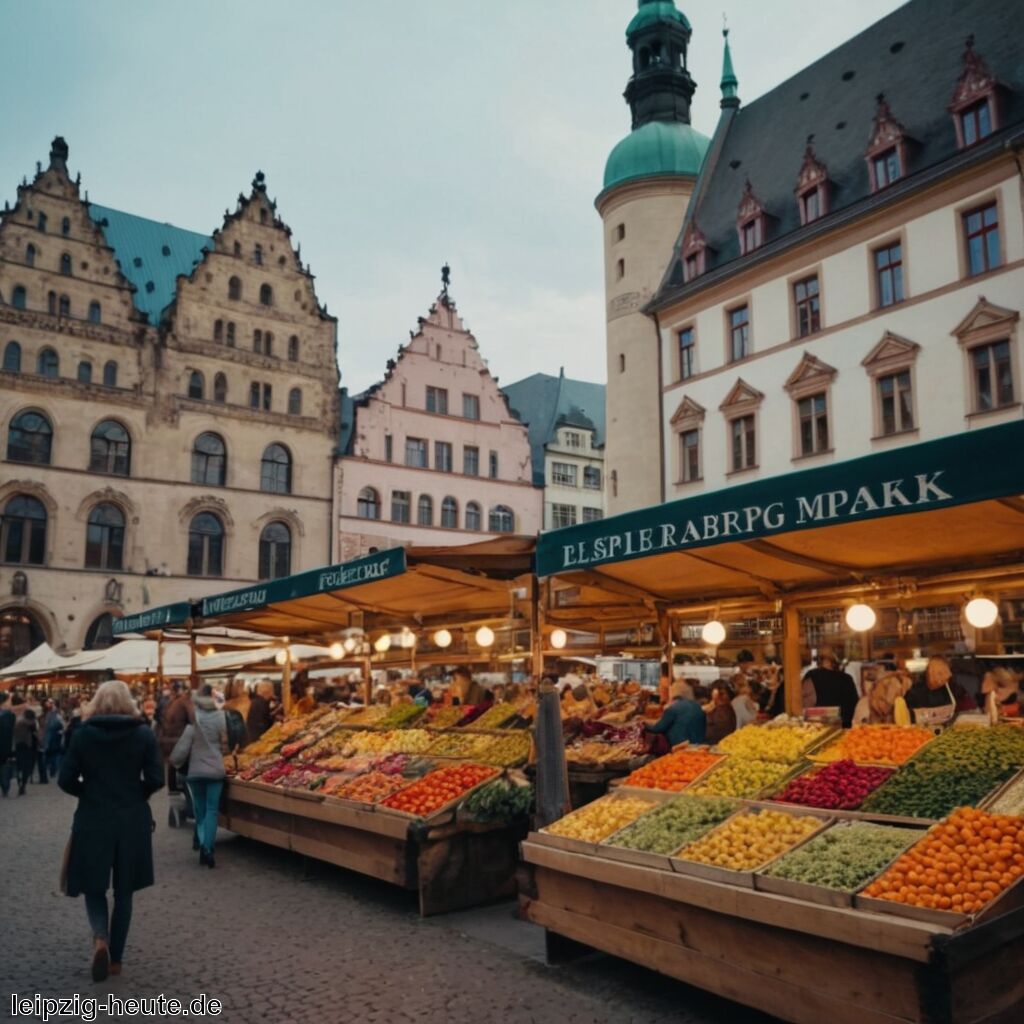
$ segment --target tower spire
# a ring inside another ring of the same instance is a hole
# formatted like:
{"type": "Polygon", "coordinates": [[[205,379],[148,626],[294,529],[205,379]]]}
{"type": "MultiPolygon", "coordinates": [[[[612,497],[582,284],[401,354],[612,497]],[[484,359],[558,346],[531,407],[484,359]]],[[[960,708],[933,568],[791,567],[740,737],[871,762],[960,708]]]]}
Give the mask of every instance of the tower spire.
{"type": "Polygon", "coordinates": [[[722,94],[721,107],[739,106],[738,85],[738,80],[734,71],[728,37],[730,31],[723,16],[723,31],[724,45],[722,78],[720,85],[722,94]]]}
{"type": "Polygon", "coordinates": [[[633,53],[633,74],[626,87],[625,98],[631,109],[633,130],[652,122],[690,124],[690,110],[695,84],[688,70],[688,47],[692,32],[689,21],[672,0],[638,0],[638,10],[626,29],[626,41],[633,53]]]}

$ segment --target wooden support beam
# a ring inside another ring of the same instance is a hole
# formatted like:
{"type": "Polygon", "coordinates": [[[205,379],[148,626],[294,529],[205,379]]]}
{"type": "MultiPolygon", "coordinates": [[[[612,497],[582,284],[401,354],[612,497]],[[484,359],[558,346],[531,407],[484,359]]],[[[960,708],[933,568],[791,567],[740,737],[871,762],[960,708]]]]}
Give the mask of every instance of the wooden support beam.
{"type": "Polygon", "coordinates": [[[794,605],[786,603],[783,607],[783,669],[785,708],[787,714],[797,716],[802,714],[801,678],[802,668],[799,609],[794,605]]]}
{"type": "Polygon", "coordinates": [[[854,567],[841,563],[823,560],[782,548],[766,540],[751,540],[743,542],[745,547],[751,550],[785,562],[810,568],[829,576],[850,577],[860,581],[864,576],[863,572],[854,567]]]}

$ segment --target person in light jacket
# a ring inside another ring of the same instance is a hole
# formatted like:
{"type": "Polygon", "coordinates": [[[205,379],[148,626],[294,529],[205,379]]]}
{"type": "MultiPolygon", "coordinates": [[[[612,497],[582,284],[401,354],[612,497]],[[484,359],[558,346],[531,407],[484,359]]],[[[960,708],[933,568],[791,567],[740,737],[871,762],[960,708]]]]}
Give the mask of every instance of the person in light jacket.
{"type": "Polygon", "coordinates": [[[185,781],[192,796],[199,844],[199,863],[210,868],[215,867],[214,852],[220,798],[225,778],[224,755],[228,749],[227,725],[224,711],[218,708],[210,684],[204,684],[194,699],[194,720],[188,724],[171,754],[171,763],[180,769],[188,761],[188,770],[185,781]]]}

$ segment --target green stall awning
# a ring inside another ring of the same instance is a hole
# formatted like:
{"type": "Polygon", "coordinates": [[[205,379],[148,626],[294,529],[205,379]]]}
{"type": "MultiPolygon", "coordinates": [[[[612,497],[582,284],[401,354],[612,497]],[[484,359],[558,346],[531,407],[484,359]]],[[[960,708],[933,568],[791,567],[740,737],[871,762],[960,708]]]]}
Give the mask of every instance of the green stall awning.
{"type": "Polygon", "coordinates": [[[134,633],[139,633],[182,625],[192,617],[193,607],[190,602],[184,601],[157,607],[146,611],[124,616],[113,620],[112,627],[112,635],[119,636],[134,633]]]}

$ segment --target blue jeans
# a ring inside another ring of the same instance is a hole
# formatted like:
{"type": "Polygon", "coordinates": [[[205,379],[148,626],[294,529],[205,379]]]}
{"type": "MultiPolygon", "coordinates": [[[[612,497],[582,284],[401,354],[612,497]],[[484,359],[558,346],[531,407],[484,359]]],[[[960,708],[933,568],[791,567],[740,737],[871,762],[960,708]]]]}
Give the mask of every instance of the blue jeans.
{"type": "Polygon", "coordinates": [[[192,777],[186,780],[194,805],[196,828],[201,848],[208,853],[213,852],[218,822],[218,813],[220,798],[224,783],[222,779],[209,779],[192,777]]]}
{"type": "Polygon", "coordinates": [[[110,960],[115,963],[121,962],[132,915],[132,892],[114,894],[112,915],[108,920],[108,909],[106,893],[84,893],[86,912],[94,937],[108,941],[110,960]]]}

